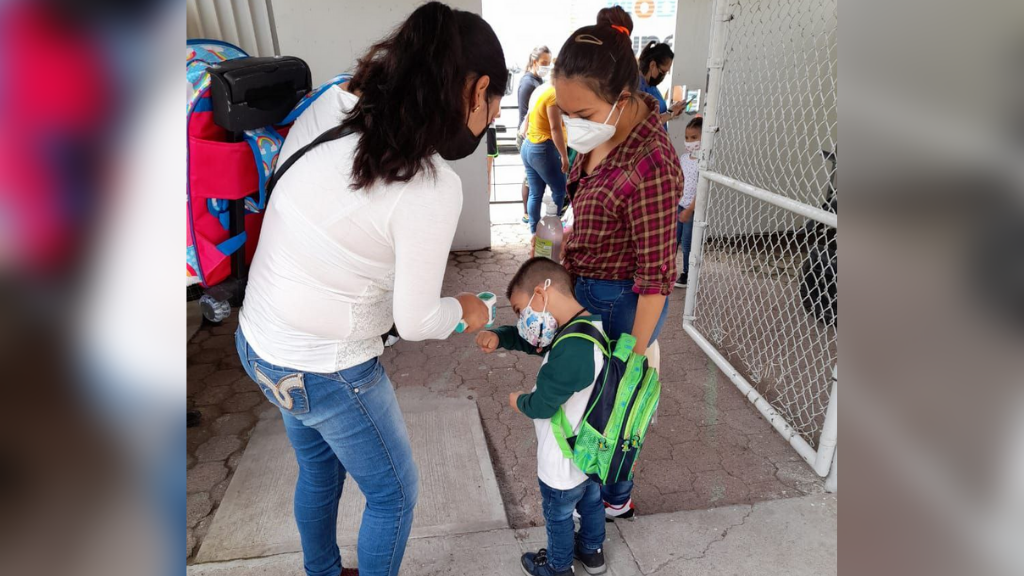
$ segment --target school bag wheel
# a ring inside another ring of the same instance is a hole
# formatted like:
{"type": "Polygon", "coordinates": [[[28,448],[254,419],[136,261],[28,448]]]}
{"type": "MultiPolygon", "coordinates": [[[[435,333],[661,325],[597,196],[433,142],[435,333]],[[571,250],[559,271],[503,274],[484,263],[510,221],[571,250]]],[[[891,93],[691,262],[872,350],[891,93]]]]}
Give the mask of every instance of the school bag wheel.
{"type": "Polygon", "coordinates": [[[189,40],[186,49],[186,77],[189,89],[187,106],[186,285],[199,284],[207,297],[203,311],[210,322],[218,322],[242,301],[248,265],[254,255],[269,194],[267,187],[288,130],[296,118],[327,89],[348,80],[351,75],[341,74],[312,91],[309,67],[299,59],[290,57],[252,58],[238,47],[217,40],[189,40]]]}

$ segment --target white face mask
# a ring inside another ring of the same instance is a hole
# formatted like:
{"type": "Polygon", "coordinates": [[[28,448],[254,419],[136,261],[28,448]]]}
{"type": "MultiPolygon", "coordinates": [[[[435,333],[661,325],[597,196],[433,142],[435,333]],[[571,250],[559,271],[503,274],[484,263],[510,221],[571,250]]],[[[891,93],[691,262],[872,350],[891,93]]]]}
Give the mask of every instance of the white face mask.
{"type": "MultiPolygon", "coordinates": [[[[535,311],[531,306],[536,294],[532,294],[527,306],[521,312],[517,324],[517,329],[520,336],[531,345],[541,349],[551,345],[558,327],[558,324],[552,313],[547,311],[547,301],[542,311],[535,311]]],[[[547,290],[551,283],[550,278],[545,281],[543,290],[547,290]]]]}
{"type": "Polygon", "coordinates": [[[550,73],[552,66],[548,65],[549,66],[539,66],[537,72],[538,76],[543,79],[547,78],[550,73]]]}
{"type": "Polygon", "coordinates": [[[696,140],[698,141],[685,142],[685,148],[690,155],[695,157],[699,150],[701,142],[700,140],[696,140]]]}
{"type": "Polygon", "coordinates": [[[563,121],[566,127],[568,138],[568,145],[582,155],[588,153],[601,144],[607,141],[614,135],[617,124],[621,116],[621,110],[615,124],[607,124],[617,107],[613,106],[604,122],[599,123],[581,118],[573,118],[563,115],[563,121]]]}

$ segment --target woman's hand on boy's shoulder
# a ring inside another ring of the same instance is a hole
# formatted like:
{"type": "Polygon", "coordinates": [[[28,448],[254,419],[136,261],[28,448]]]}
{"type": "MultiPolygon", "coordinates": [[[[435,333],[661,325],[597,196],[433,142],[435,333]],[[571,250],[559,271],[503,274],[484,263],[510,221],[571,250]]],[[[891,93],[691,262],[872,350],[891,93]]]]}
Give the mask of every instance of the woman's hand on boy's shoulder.
{"type": "Polygon", "coordinates": [[[495,351],[499,344],[499,336],[493,332],[487,331],[480,331],[476,338],[476,343],[484,353],[491,353],[495,351]]]}

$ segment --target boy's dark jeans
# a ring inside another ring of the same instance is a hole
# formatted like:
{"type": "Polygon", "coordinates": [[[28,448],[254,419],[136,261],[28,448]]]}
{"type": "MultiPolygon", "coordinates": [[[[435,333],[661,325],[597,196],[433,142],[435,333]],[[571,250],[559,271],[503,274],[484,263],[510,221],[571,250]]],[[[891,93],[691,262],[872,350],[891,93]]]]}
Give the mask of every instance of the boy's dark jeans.
{"type": "Polygon", "coordinates": [[[543,481],[539,481],[544,516],[546,521],[548,560],[551,567],[556,571],[567,570],[573,563],[573,555],[575,540],[572,512],[575,508],[581,517],[578,538],[581,548],[587,552],[594,552],[603,546],[605,538],[605,515],[600,486],[589,479],[580,485],[569,490],[557,490],[546,485],[543,481]]]}

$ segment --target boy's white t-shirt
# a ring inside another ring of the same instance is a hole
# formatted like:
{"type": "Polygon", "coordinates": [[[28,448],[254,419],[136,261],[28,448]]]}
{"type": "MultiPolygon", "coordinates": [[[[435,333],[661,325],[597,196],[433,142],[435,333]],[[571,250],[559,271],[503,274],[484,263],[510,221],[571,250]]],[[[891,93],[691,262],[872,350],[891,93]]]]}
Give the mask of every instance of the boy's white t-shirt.
{"type": "Polygon", "coordinates": [[[691,157],[687,152],[680,157],[680,161],[684,176],[684,192],[679,204],[680,207],[687,208],[691,206],[695,198],[698,181],[699,171],[698,167],[699,161],[691,157]]]}
{"type": "MultiPolygon", "coordinates": [[[[564,456],[553,433],[550,419],[534,419],[538,445],[537,460],[538,478],[548,486],[558,490],[567,490],[577,487],[589,478],[572,461],[564,456]]],[[[562,406],[568,420],[574,431],[578,432],[594,385],[605,361],[604,355],[598,347],[594,345],[594,382],[584,389],[573,394],[562,406]]],[[[592,324],[603,330],[602,323],[596,319],[592,324]]],[[[547,363],[549,355],[545,354],[542,365],[547,363]]]]}

